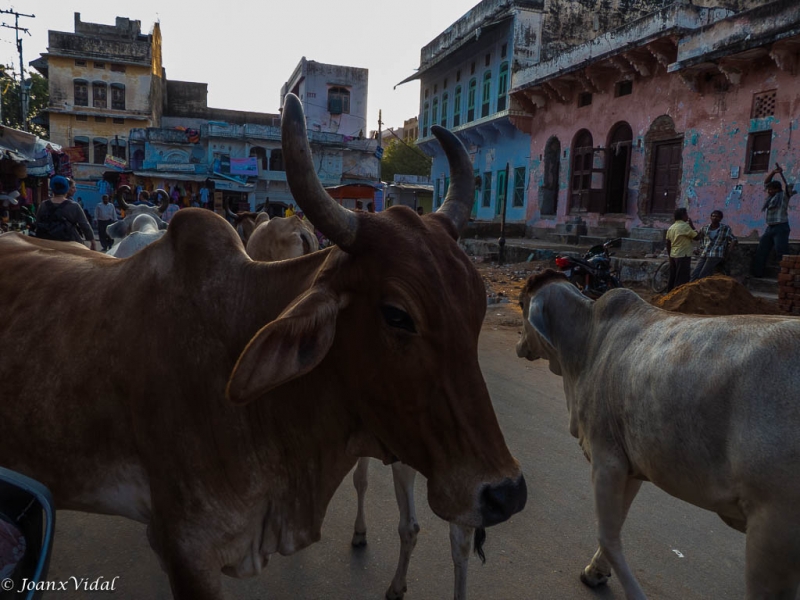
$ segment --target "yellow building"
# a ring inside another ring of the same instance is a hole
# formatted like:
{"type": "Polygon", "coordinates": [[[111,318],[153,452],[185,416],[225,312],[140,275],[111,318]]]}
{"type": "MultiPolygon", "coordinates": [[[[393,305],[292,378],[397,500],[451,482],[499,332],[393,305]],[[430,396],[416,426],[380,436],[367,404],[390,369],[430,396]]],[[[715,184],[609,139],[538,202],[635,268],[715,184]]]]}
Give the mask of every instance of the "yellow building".
{"type": "Polygon", "coordinates": [[[140,21],[117,16],[114,26],[81,22],[80,13],[75,13],[74,33],[49,30],[48,50],[31,64],[48,79],[50,99],[48,109],[50,140],[68,149],[73,162],[73,175],[76,180],[99,180],[107,169],[107,156],[116,157],[116,164],[128,164],[128,132],[134,128],[160,127],[164,90],[161,50],[161,36],[159,24],[155,23],[151,34],[142,34],[140,21]]]}

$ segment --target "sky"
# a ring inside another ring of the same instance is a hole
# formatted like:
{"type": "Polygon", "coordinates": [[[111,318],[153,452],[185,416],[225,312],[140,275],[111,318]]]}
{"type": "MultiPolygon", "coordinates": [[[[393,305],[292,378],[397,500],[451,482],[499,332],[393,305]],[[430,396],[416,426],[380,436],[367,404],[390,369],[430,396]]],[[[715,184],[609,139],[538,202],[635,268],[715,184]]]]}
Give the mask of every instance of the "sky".
{"type": "MultiPolygon", "coordinates": [[[[341,0],[227,0],[220,2],[173,0],[138,0],[134,2],[111,2],[107,0],[74,0],[66,3],[55,0],[0,0],[0,9],[36,15],[32,18],[19,17],[19,26],[29,29],[30,35],[21,32],[25,65],[47,50],[48,30],[74,32],[74,12],[81,12],[81,21],[113,25],[117,16],[141,21],[143,32],[149,33],[157,20],[161,25],[163,63],[169,79],[208,83],[208,103],[210,107],[271,113],[278,113],[281,89],[303,56],[317,62],[369,69],[368,131],[378,130],[378,112],[382,110],[383,129],[403,126],[403,121],[419,113],[419,81],[392,88],[419,67],[420,49],[476,5],[479,0],[341,0]]],[[[20,71],[14,30],[2,27],[0,31],[0,62],[20,71]]],[[[14,26],[14,15],[0,14],[0,23],[14,26]]]]}

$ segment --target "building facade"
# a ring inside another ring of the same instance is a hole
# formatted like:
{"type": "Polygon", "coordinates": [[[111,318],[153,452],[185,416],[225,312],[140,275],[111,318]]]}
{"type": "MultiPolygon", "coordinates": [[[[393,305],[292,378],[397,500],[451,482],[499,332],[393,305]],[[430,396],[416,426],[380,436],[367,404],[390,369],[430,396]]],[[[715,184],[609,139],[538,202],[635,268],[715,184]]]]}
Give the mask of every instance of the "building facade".
{"type": "Polygon", "coordinates": [[[502,0],[484,0],[422,49],[419,70],[401,83],[416,79],[420,80],[420,102],[418,147],[433,158],[431,176],[434,187],[434,209],[441,204],[449,188],[448,163],[430,128],[435,124],[451,130],[464,142],[472,159],[476,178],[476,194],[473,217],[481,221],[500,220],[503,212],[509,221],[523,221],[526,216],[526,201],[529,172],[530,137],[517,119],[525,114],[512,104],[508,93],[513,71],[538,60],[543,15],[542,1],[502,0]]]}
{"type": "MultiPolygon", "coordinates": [[[[756,235],[763,225],[764,176],[779,162],[792,182],[800,175],[800,155],[795,147],[800,114],[800,5],[790,0],[777,0],[752,8],[731,2],[728,8],[707,8],[679,1],[561,52],[514,74],[511,95],[528,112],[532,181],[528,194],[526,220],[531,229],[569,231],[577,220],[589,230],[656,239],[672,222],[674,209],[686,206],[695,222],[705,222],[714,208],[724,211],[725,219],[739,236],[756,235]]],[[[790,212],[790,226],[800,228],[800,217],[790,212]]]]}
{"type": "Polygon", "coordinates": [[[31,64],[48,79],[50,101],[47,110],[50,140],[71,150],[74,177],[79,180],[99,180],[107,169],[105,165],[109,156],[119,159],[114,163],[121,164],[128,161],[128,135],[132,128],[160,126],[163,102],[163,72],[161,62],[161,36],[158,22],[153,25],[152,34],[142,34],[140,22],[117,16],[114,26],[81,22],[80,13],[75,13],[74,32],[49,31],[48,50],[31,64]]]}

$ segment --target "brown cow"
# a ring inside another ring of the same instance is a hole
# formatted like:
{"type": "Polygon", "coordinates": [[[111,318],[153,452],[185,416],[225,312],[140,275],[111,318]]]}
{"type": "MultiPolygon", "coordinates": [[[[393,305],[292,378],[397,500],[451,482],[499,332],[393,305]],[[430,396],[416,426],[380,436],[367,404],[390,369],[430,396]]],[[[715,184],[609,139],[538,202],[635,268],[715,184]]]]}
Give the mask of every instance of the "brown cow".
{"type": "Polygon", "coordinates": [[[298,257],[319,250],[319,242],[311,227],[307,225],[305,221],[296,215],[285,218],[277,217],[270,219],[264,212],[257,218],[257,224],[245,244],[247,253],[253,260],[272,261],[298,257]]]}
{"type": "Polygon", "coordinates": [[[327,197],[314,171],[300,100],[288,94],[283,112],[282,135],[288,183],[307,216],[338,246],[292,260],[270,263],[252,262],[232,226],[211,211],[188,208],[175,214],[164,237],[123,261],[71,246],[9,234],[0,237],[0,309],[6,317],[0,332],[0,347],[7,349],[0,365],[0,464],[40,480],[52,490],[58,508],[122,515],[148,524],[148,536],[169,577],[177,600],[221,600],[220,570],[237,577],[258,574],[273,553],[290,554],[318,540],[326,508],[334,492],[360,455],[405,462],[428,478],[428,503],[438,517],[473,528],[501,523],[525,506],[525,481],[501,434],[478,362],[477,341],[486,307],[483,281],[456,241],[469,216],[473,197],[472,165],[462,144],[447,130],[434,129],[451,164],[452,182],[443,209],[422,219],[403,206],[378,214],[349,212],[327,197]],[[149,365],[146,376],[127,367],[128,355],[155,351],[169,359],[149,365]],[[352,364],[371,364],[367,373],[352,364]]]}

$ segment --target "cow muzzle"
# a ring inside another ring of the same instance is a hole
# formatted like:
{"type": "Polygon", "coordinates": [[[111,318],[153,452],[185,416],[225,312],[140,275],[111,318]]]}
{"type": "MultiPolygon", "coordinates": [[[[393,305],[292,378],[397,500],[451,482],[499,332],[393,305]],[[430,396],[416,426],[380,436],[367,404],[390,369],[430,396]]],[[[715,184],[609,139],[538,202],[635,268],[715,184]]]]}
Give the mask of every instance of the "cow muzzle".
{"type": "Polygon", "coordinates": [[[525,507],[527,499],[527,488],[524,476],[520,474],[516,480],[507,479],[499,484],[484,486],[480,494],[480,511],[484,527],[492,526],[505,521],[525,507]]]}

